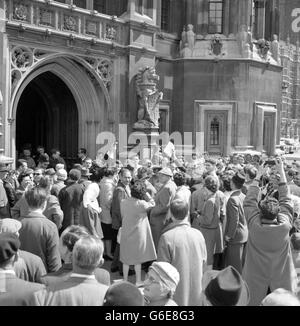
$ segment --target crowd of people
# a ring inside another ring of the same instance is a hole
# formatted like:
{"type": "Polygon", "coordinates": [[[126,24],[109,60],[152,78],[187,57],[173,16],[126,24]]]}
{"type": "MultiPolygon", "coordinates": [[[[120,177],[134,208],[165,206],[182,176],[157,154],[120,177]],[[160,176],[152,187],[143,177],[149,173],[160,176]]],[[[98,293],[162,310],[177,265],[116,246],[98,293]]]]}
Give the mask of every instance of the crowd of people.
{"type": "Polygon", "coordinates": [[[192,154],[188,159],[175,153],[171,157],[162,151],[150,160],[142,160],[136,155],[125,161],[114,160],[106,154],[94,160],[88,157],[86,149],[82,148],[78,150],[78,162],[69,170],[58,149],[52,149],[50,157],[41,145],[34,157],[27,147],[16,162],[15,171],[7,164],[0,163],[0,305],[53,306],[253,306],[287,305],[299,306],[300,290],[298,283],[300,279],[300,163],[285,161],[284,157],[264,157],[260,155],[238,154],[227,157],[214,158],[206,154],[192,154]],[[118,273],[122,280],[113,281],[112,276],[118,273]]]}

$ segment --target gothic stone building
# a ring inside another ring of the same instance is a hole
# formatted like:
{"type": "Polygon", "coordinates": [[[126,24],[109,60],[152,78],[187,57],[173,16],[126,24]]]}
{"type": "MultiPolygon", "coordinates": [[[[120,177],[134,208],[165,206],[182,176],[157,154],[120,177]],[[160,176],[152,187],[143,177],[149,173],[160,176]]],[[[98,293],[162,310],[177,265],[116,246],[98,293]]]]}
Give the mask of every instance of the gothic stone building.
{"type": "MultiPolygon", "coordinates": [[[[165,94],[160,104],[160,131],[176,132],[191,132],[198,151],[223,154],[249,149],[272,153],[280,137],[280,123],[282,118],[282,64],[286,56],[274,34],[280,35],[280,0],[274,0],[59,0],[0,0],[0,55],[1,125],[0,149],[13,158],[25,143],[31,143],[33,147],[43,143],[47,150],[57,146],[67,159],[72,159],[77,152],[78,147],[86,147],[93,158],[100,146],[96,142],[97,135],[103,131],[110,131],[118,135],[120,124],[127,124],[128,135],[137,119],[138,102],[136,92],[135,77],[141,67],[156,67],[156,73],[160,76],[159,89],[165,94]]],[[[293,99],[287,98],[291,105],[284,107],[284,112],[293,111],[293,99]]],[[[295,62],[295,56],[290,55],[288,60],[295,62]]],[[[283,92],[294,92],[288,87],[283,92]]]]}

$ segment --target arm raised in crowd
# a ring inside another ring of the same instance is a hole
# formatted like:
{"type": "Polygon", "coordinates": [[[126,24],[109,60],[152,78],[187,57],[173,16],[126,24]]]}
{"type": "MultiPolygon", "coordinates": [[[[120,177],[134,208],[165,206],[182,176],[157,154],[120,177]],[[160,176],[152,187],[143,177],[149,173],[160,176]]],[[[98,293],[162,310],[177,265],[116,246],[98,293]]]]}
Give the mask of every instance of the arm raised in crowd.
{"type": "Polygon", "coordinates": [[[288,216],[289,220],[289,221],[292,225],[293,217],[293,208],[292,201],[290,195],[285,172],[283,163],[281,159],[277,159],[276,166],[277,170],[280,175],[280,179],[278,191],[279,193],[279,201],[280,213],[282,213],[287,216],[288,216]]]}

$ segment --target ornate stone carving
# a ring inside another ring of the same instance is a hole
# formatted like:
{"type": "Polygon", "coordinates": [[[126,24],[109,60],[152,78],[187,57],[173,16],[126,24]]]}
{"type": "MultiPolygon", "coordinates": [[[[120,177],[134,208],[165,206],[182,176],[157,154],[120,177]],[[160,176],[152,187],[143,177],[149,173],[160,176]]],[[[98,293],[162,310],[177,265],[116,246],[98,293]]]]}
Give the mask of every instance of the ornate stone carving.
{"type": "Polygon", "coordinates": [[[189,49],[192,51],[194,50],[196,38],[196,34],[194,33],[193,28],[194,28],[193,25],[189,24],[187,27],[186,37],[186,41],[189,49]]]}
{"type": "Polygon", "coordinates": [[[136,77],[136,87],[138,99],[138,120],[133,127],[136,129],[150,129],[159,128],[159,104],[163,97],[163,93],[158,91],[157,86],[159,80],[159,76],[157,75],[154,67],[145,67],[140,69],[136,77]]]}
{"type": "Polygon", "coordinates": [[[70,31],[76,32],[77,28],[77,21],[75,17],[67,15],[65,15],[64,18],[64,29],[70,31]]]}
{"type": "Polygon", "coordinates": [[[53,26],[53,12],[49,10],[45,9],[41,9],[40,12],[40,24],[43,25],[49,26],[53,26]]]}
{"type": "Polygon", "coordinates": [[[210,46],[210,54],[215,56],[218,57],[225,55],[224,51],[223,50],[223,42],[220,36],[221,35],[216,34],[212,36],[210,46]]]}
{"type": "Polygon", "coordinates": [[[270,42],[264,39],[259,39],[257,42],[257,47],[259,56],[264,60],[268,60],[270,56],[269,49],[270,51],[270,42]]]}
{"type": "Polygon", "coordinates": [[[18,4],[14,4],[13,15],[13,19],[24,21],[27,21],[28,19],[29,9],[28,11],[28,6],[25,5],[21,3],[16,3],[18,4]]]}
{"type": "Polygon", "coordinates": [[[112,82],[113,76],[113,71],[112,62],[108,59],[104,58],[100,58],[84,57],[85,61],[95,70],[98,75],[102,80],[107,88],[110,88],[112,82]]]}
{"type": "Polygon", "coordinates": [[[107,24],[106,27],[105,36],[104,34],[104,39],[107,40],[115,41],[117,37],[117,32],[115,28],[115,27],[112,26],[107,24]]]}
{"type": "Polygon", "coordinates": [[[21,70],[25,70],[33,64],[33,56],[31,51],[27,48],[22,46],[17,46],[19,47],[15,47],[12,51],[12,65],[16,68],[20,69],[21,70]]]}

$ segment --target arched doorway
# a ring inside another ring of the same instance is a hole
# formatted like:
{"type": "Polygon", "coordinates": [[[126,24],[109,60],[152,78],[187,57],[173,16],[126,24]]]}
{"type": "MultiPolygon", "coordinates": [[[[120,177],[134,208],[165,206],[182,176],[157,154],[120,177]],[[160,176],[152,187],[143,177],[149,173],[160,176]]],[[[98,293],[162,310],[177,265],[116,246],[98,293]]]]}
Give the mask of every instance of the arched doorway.
{"type": "Polygon", "coordinates": [[[56,75],[48,71],[39,75],[28,84],[22,93],[17,107],[16,124],[16,148],[19,153],[22,149],[23,145],[29,143],[34,150],[39,145],[44,145],[49,154],[52,148],[59,148],[62,155],[70,166],[76,157],[78,146],[78,109],[73,95],[66,84],[56,75]]]}

